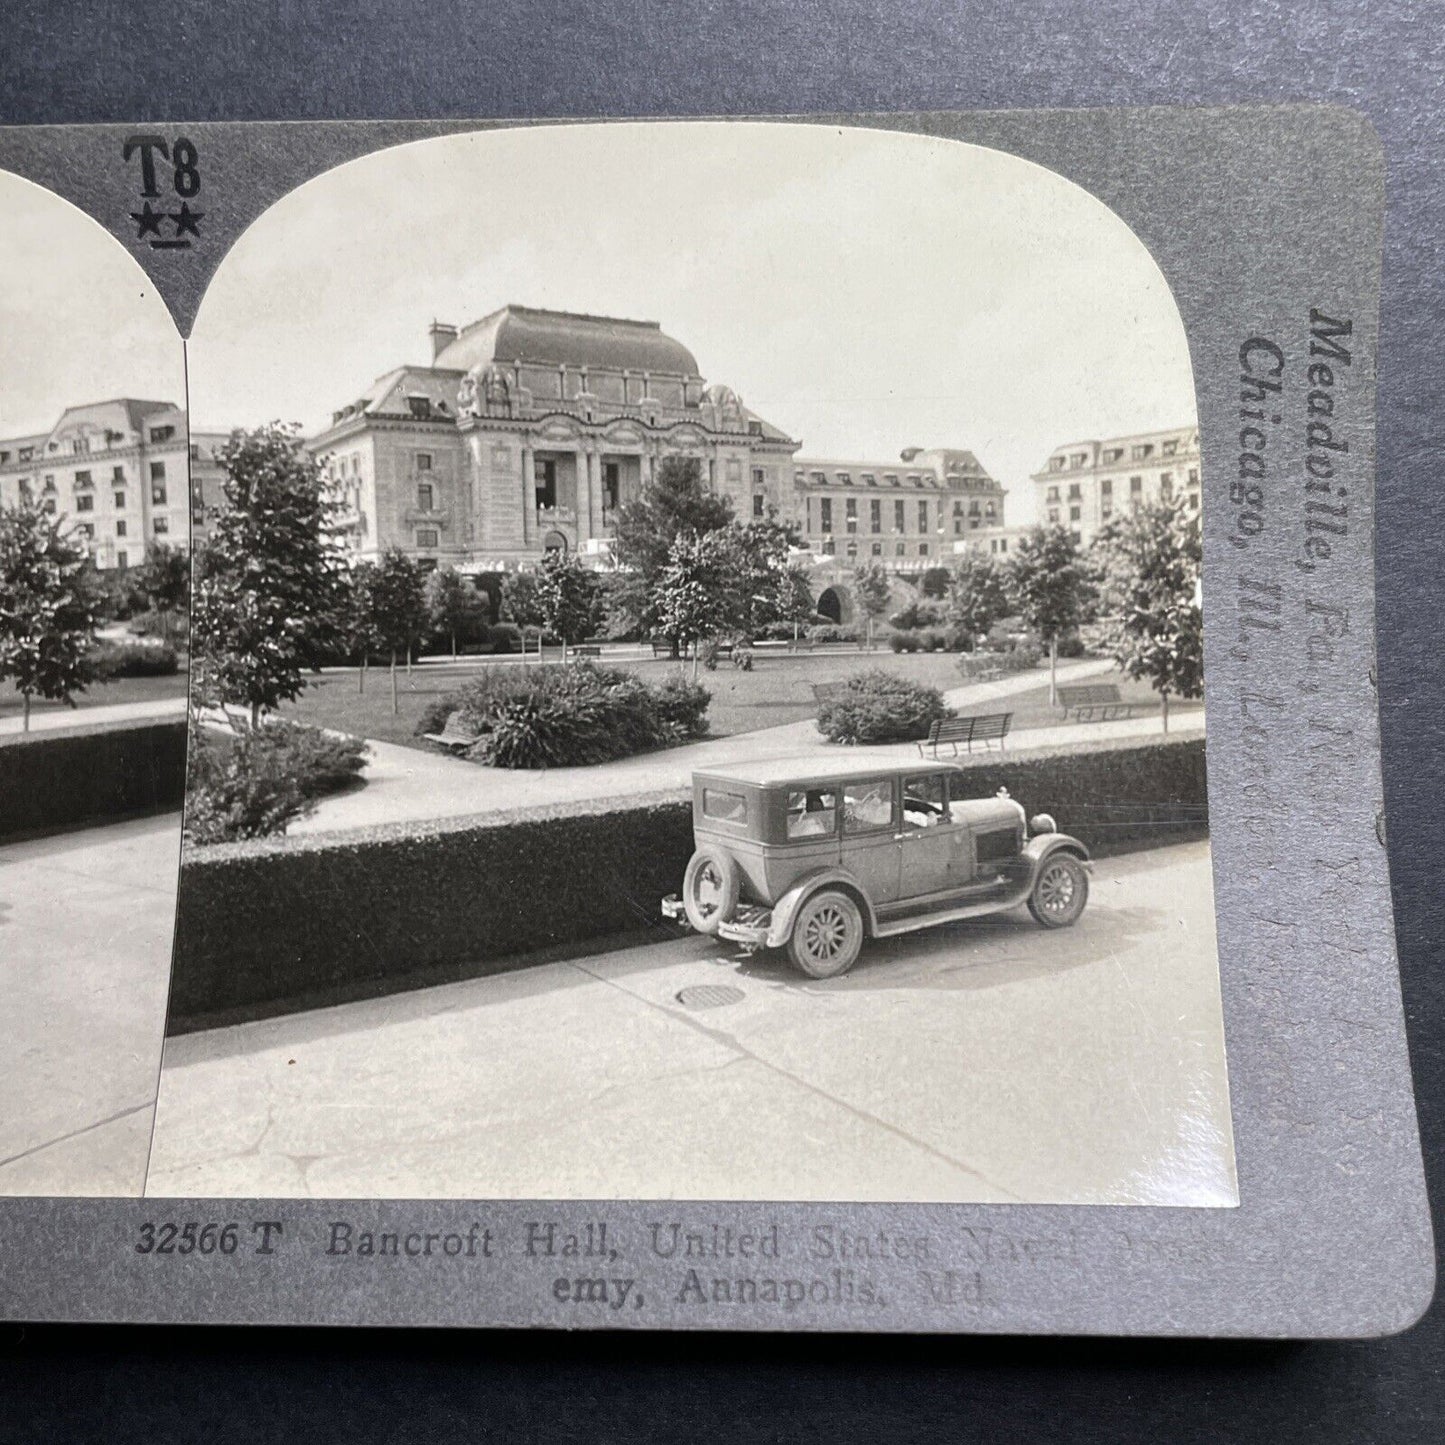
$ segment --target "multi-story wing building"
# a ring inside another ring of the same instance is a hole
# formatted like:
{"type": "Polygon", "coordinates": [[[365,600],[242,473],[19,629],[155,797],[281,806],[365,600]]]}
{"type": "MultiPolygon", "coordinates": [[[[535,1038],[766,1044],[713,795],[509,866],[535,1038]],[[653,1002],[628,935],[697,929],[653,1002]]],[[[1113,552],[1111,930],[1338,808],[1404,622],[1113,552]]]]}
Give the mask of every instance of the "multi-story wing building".
{"type": "Polygon", "coordinates": [[[797,457],[792,467],[796,517],[811,551],[848,562],[882,560],[895,570],[911,571],[938,564],[966,541],[979,542],[1003,527],[1005,489],[986,472],[973,453],[964,450],[907,448],[893,461],[855,461],[797,457]]]}
{"type": "Polygon", "coordinates": [[[1170,430],[1079,442],[1056,448],[1043,467],[1031,477],[1038,491],[1038,518],[1041,523],[1062,525],[1071,531],[1078,542],[1086,546],[1110,520],[1132,506],[1180,495],[1196,511],[1200,504],[1200,451],[1197,425],[1170,430]]]}
{"type": "MultiPolygon", "coordinates": [[[[14,505],[26,498],[50,514],[70,516],[100,569],[139,565],[155,542],[186,550],[191,542],[193,517],[208,503],[220,501],[219,470],[212,453],[226,439],[220,435],[190,436],[185,411],[170,402],[128,398],[68,407],[48,433],[0,440],[0,505],[14,505]]],[[[197,515],[198,530],[204,530],[204,516],[197,515]]]]}
{"type": "Polygon", "coordinates": [[[333,415],[332,424],[308,444],[324,460],[344,507],[343,521],[354,555],[371,560],[390,547],[473,571],[504,570],[558,549],[603,558],[609,550],[614,514],[654,476],[660,458],[678,454],[699,458],[707,484],[730,497],[739,516],[793,516],[790,460],[800,444],[744,406],[730,387],[705,384],[692,353],[653,323],[508,305],[464,328],[433,324],[431,365],[398,367],[333,415]]]}

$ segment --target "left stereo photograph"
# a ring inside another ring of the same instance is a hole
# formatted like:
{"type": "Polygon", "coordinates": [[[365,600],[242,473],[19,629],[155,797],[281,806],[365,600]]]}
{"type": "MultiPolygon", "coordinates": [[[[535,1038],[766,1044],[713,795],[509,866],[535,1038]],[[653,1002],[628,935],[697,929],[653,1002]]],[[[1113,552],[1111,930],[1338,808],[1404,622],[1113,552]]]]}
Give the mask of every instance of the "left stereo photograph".
{"type": "Polygon", "coordinates": [[[167,308],[142,270],[95,221],[42,187],[0,172],[0,991],[0,1196],[140,1196],[146,1177],[167,1004],[184,794],[192,438],[186,413],[184,347],[167,308]]]}

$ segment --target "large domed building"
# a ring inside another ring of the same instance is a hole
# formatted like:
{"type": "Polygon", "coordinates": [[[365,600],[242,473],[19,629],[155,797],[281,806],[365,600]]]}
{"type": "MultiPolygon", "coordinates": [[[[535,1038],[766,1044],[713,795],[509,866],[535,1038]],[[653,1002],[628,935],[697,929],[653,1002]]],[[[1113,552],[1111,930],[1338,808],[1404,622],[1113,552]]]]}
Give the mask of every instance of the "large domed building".
{"type": "Polygon", "coordinates": [[[696,456],[711,487],[730,496],[738,515],[795,517],[791,460],[800,443],[749,410],[728,386],[705,384],[693,354],[654,323],[509,305],[461,329],[438,322],[431,327],[432,365],[398,367],[333,415],[331,426],[308,443],[323,458],[345,504],[344,520],[355,555],[373,559],[391,545],[471,571],[506,570],[557,548],[605,558],[616,510],[641,490],[665,455],[696,456]]]}

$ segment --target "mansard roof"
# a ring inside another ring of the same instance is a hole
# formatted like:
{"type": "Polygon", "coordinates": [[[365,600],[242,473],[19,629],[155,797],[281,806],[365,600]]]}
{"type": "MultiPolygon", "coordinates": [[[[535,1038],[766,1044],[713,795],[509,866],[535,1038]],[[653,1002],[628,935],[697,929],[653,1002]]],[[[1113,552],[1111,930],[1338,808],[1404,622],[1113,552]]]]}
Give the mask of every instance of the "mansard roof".
{"type": "Polygon", "coordinates": [[[436,367],[466,371],[495,362],[525,362],[699,377],[696,359],[688,349],[661,331],[660,323],[548,310],[509,304],[464,328],[436,357],[436,367]]]}

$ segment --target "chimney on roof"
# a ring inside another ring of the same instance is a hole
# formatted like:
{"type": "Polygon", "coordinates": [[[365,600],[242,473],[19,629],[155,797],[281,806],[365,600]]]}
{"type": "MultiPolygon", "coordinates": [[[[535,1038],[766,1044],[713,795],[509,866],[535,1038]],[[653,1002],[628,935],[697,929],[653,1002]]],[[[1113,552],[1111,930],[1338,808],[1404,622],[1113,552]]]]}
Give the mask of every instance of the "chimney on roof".
{"type": "Polygon", "coordinates": [[[441,353],[459,334],[458,327],[454,325],[433,321],[429,332],[432,344],[432,355],[433,363],[437,360],[441,353]]]}

